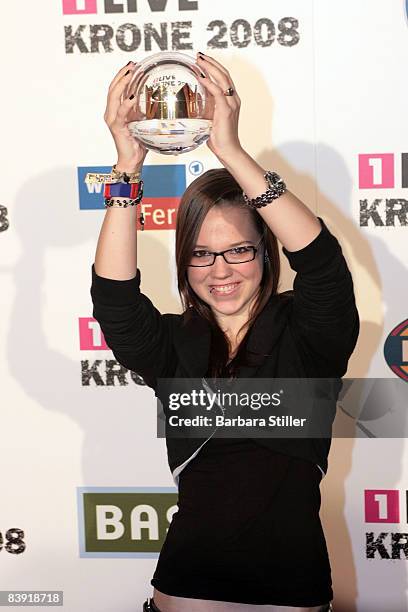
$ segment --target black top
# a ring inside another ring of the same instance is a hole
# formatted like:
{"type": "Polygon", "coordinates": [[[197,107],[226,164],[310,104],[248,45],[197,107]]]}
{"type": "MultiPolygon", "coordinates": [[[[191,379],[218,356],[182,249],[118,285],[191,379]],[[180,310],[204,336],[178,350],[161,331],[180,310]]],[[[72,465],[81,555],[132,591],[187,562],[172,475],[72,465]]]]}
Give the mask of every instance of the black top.
{"type": "MultiPolygon", "coordinates": [[[[349,358],[355,346],[359,331],[359,318],[355,303],[352,278],[338,241],[319,216],[322,229],[318,236],[303,249],[293,252],[282,249],[296,275],[292,290],[272,296],[250,330],[247,345],[249,351],[259,356],[256,365],[242,366],[237,374],[241,378],[307,378],[342,377],[346,372],[349,358]]],[[[195,312],[187,323],[184,315],[161,314],[140,290],[140,269],[133,279],[121,281],[99,277],[92,265],[92,284],[93,316],[99,322],[107,343],[119,363],[136,372],[156,391],[158,378],[202,378],[207,372],[211,336],[209,324],[195,312]]],[[[326,472],[330,438],[297,439],[258,438],[257,443],[280,452],[319,464],[326,472]]],[[[203,439],[167,439],[168,461],[174,477],[176,470],[202,445],[203,439]]],[[[335,400],[332,405],[330,419],[335,419],[335,400]]]]}
{"type": "Polygon", "coordinates": [[[275,452],[260,446],[249,439],[217,439],[211,438],[181,473],[179,484],[178,509],[173,515],[151,584],[161,592],[172,596],[267,605],[310,607],[325,604],[333,598],[328,554],[319,516],[321,471],[311,462],[275,452]]]}

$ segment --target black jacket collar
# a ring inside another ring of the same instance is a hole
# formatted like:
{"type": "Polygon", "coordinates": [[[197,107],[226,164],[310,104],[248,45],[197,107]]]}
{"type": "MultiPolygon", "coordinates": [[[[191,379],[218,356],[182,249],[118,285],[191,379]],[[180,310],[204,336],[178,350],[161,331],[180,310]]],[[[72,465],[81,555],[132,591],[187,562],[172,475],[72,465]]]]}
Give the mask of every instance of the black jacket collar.
{"type": "MultiPolygon", "coordinates": [[[[240,369],[240,377],[250,377],[272,351],[278,340],[288,320],[288,306],[293,302],[290,298],[292,291],[288,291],[271,297],[269,301],[256,320],[250,332],[247,348],[250,353],[259,356],[258,366],[245,366],[240,369]]],[[[183,370],[188,373],[189,377],[196,378],[203,377],[207,373],[210,348],[211,334],[209,323],[195,311],[191,311],[191,315],[186,322],[185,314],[180,317],[180,322],[175,331],[175,348],[183,370]]]]}

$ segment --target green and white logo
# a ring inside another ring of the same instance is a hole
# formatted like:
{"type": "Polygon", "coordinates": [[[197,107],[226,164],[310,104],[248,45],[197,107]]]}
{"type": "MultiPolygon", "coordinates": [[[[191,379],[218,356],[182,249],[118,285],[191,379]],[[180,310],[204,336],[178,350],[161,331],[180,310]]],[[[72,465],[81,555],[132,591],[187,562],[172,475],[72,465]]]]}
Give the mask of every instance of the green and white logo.
{"type": "Polygon", "coordinates": [[[178,511],[177,501],[178,497],[177,490],[173,487],[145,487],[141,488],[125,487],[79,487],[77,491],[79,527],[80,557],[157,557],[160,551],[174,514],[178,511]]]}

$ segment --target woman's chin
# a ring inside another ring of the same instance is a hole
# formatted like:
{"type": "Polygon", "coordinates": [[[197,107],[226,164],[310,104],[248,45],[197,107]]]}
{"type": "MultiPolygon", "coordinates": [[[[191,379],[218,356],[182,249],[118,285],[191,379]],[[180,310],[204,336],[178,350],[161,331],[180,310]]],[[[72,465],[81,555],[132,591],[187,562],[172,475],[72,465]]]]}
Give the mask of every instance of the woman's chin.
{"type": "Polygon", "coordinates": [[[220,300],[212,299],[209,304],[213,310],[222,315],[231,315],[238,314],[242,308],[242,304],[237,301],[233,299],[229,300],[220,300]]]}

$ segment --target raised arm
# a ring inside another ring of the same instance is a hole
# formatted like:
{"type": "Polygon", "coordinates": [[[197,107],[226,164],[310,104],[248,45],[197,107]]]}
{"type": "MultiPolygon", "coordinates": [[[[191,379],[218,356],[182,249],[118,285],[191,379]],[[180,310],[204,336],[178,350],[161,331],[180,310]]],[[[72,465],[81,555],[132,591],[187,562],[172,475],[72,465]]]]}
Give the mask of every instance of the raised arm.
{"type": "MultiPolygon", "coordinates": [[[[137,218],[139,206],[130,206],[123,208],[107,207],[97,245],[94,264],[92,268],[92,280],[91,293],[93,304],[93,315],[100,325],[107,343],[119,363],[141,375],[149,386],[155,387],[157,377],[166,375],[171,361],[171,348],[169,328],[170,317],[161,315],[148,298],[140,292],[140,273],[137,269],[137,218]]],[[[141,171],[147,149],[130,134],[126,121],[127,115],[133,103],[131,99],[122,99],[135,65],[130,62],[118,72],[110,85],[107,100],[107,104],[104,118],[113,137],[118,155],[116,167],[118,171],[130,173],[141,171]]]]}
{"type": "MultiPolygon", "coordinates": [[[[212,57],[199,53],[197,57],[197,62],[202,72],[197,74],[197,78],[215,99],[215,108],[210,137],[206,144],[223,165],[235,178],[249,198],[257,197],[265,191],[266,187],[263,170],[257,163],[242,147],[239,140],[238,127],[241,101],[231,76],[227,69],[212,57]]],[[[293,194],[287,192],[279,198],[279,205],[272,204],[258,210],[265,221],[284,247],[291,251],[299,250],[311,242],[320,233],[320,225],[315,215],[293,194]]]]}
{"type": "MultiPolygon", "coordinates": [[[[298,251],[308,245],[321,232],[321,226],[318,219],[308,207],[291,192],[287,190],[279,199],[257,210],[277,238],[288,251],[298,251]]],[[[265,192],[267,187],[264,175],[265,171],[244,149],[238,149],[234,155],[223,158],[222,163],[235,178],[249,198],[254,198],[265,192]]]]}
{"type": "MultiPolygon", "coordinates": [[[[294,282],[294,298],[291,322],[297,345],[303,354],[306,369],[310,376],[315,376],[317,371],[320,376],[343,376],[347,369],[348,360],[355,346],[359,331],[359,319],[355,301],[352,278],[338,241],[329,230],[322,219],[315,216],[294,194],[287,191],[276,200],[257,210],[272,231],[283,245],[283,251],[296,275],[294,282]]],[[[234,176],[249,198],[254,198],[264,192],[266,188],[264,170],[243,150],[234,157],[223,161],[226,167],[234,176]]]]}
{"type": "MultiPolygon", "coordinates": [[[[294,283],[294,298],[291,322],[296,344],[303,353],[306,370],[312,376],[341,376],[346,372],[348,359],[356,343],[359,327],[358,313],[355,304],[352,279],[338,242],[325,225],[293,194],[287,191],[276,200],[257,210],[271,230],[281,243],[291,266],[297,273],[294,283]]],[[[250,199],[259,196],[266,191],[265,171],[241,146],[238,133],[238,126],[241,101],[230,73],[221,63],[207,55],[199,54],[197,61],[202,73],[196,76],[215,98],[215,108],[211,132],[207,145],[223,165],[233,176],[250,199]]]]}
{"type": "MultiPolygon", "coordinates": [[[[95,270],[97,274],[105,278],[119,280],[128,280],[135,277],[137,268],[137,240],[136,225],[138,210],[138,206],[130,206],[125,208],[107,208],[98,241],[95,258],[95,270]]],[[[131,99],[124,99],[124,93],[132,75],[135,65],[130,62],[116,74],[109,87],[104,118],[113,138],[118,156],[116,167],[118,171],[130,173],[141,171],[143,163],[148,150],[130,134],[126,121],[127,116],[133,103],[131,99]]]]}

